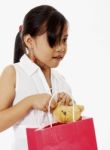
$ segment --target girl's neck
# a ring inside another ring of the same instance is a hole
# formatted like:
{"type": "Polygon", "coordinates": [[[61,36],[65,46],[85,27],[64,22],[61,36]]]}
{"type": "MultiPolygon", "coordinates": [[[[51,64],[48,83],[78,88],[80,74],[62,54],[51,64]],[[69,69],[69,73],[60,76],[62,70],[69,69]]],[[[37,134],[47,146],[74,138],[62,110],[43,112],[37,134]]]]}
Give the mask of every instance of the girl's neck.
{"type": "Polygon", "coordinates": [[[50,68],[40,61],[33,56],[33,54],[29,53],[27,55],[35,64],[39,66],[44,73],[46,72],[50,72],[51,68],[50,68]]]}
{"type": "Polygon", "coordinates": [[[40,67],[45,77],[50,88],[52,87],[51,80],[51,68],[47,67],[46,65],[39,61],[40,60],[34,59],[36,58],[32,56],[34,55],[28,55],[30,54],[26,55],[36,64],[40,67]]]}

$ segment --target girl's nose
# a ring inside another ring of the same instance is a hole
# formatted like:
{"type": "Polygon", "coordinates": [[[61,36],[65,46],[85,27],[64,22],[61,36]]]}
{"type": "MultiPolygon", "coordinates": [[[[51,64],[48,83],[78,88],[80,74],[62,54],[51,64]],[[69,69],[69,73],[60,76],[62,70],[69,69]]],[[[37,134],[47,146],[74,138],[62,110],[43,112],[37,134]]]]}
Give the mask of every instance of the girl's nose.
{"type": "Polygon", "coordinates": [[[56,48],[57,53],[58,52],[62,52],[65,51],[64,46],[60,45],[56,48]]]}

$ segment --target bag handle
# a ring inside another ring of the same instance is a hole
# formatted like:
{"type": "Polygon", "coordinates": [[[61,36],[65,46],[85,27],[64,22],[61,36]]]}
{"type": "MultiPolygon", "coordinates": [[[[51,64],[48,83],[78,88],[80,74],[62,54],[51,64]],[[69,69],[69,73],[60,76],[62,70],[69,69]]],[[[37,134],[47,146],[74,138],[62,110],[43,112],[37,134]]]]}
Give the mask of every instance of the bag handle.
{"type": "Polygon", "coordinates": [[[50,107],[52,100],[57,93],[56,91],[51,97],[49,102],[48,109],[48,115],[49,123],[50,127],[52,127],[52,123],[51,116],[50,107]]]}

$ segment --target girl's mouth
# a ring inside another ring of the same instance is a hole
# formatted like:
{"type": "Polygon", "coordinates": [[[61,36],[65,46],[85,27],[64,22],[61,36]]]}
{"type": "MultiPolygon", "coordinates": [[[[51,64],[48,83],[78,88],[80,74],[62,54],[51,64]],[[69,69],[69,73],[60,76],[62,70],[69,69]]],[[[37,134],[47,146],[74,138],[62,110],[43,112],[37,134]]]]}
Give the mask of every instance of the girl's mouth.
{"type": "Polygon", "coordinates": [[[63,59],[63,57],[62,56],[59,56],[55,57],[51,57],[54,59],[59,60],[59,61],[63,59]]]}

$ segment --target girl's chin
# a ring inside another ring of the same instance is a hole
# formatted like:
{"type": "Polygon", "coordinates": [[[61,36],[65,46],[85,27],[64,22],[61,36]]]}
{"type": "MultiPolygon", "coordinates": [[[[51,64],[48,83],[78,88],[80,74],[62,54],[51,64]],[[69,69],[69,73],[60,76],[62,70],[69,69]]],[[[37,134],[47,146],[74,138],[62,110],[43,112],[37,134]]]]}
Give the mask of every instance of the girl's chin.
{"type": "Polygon", "coordinates": [[[51,68],[55,68],[59,66],[60,63],[56,63],[56,64],[51,65],[51,68]]]}

